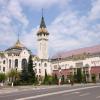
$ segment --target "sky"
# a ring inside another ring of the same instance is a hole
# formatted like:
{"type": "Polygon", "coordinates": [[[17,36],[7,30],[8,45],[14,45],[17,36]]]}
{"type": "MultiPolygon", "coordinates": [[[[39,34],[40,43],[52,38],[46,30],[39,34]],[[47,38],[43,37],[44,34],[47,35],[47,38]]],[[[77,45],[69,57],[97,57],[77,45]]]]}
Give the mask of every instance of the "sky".
{"type": "Polygon", "coordinates": [[[54,55],[59,52],[67,51],[85,47],[96,45],[100,44],[100,0],[0,0],[0,51],[2,51],[14,45],[16,42],[18,38],[18,33],[21,43],[23,44],[29,49],[33,52],[32,53],[37,55],[37,35],[36,37],[37,31],[38,31],[42,13],[42,7],[44,10],[44,17],[48,32],[50,33],[49,38],[49,55],[50,57],[54,55]]]}

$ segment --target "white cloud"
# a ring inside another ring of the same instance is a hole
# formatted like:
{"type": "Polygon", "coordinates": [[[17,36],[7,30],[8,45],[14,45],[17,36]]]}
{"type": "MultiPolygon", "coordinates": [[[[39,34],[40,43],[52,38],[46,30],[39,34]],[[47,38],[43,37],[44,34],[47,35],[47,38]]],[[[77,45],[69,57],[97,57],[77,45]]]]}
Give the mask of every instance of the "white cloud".
{"type": "Polygon", "coordinates": [[[100,0],[92,0],[92,8],[89,14],[89,16],[91,20],[100,19],[100,0]]]}
{"type": "Polygon", "coordinates": [[[23,11],[22,7],[21,7],[19,2],[16,0],[0,0],[0,6],[1,4],[0,13],[0,43],[1,47],[2,45],[6,47],[8,47],[8,43],[10,47],[12,45],[15,43],[16,39],[16,32],[17,32],[19,31],[18,26],[19,22],[21,24],[21,28],[19,29],[23,29],[22,30],[26,28],[28,24],[28,20],[23,12],[23,11]],[[17,21],[17,25],[15,22],[15,19],[17,21]]]}
{"type": "Polygon", "coordinates": [[[57,5],[57,7],[60,6],[61,7],[65,5],[70,1],[72,0],[19,0],[20,3],[27,6],[34,8],[38,8],[36,10],[43,8],[48,8],[54,5],[57,5]]]}
{"type": "Polygon", "coordinates": [[[10,0],[8,6],[8,8],[7,9],[11,16],[18,20],[20,22],[25,26],[29,25],[28,24],[28,21],[26,17],[23,12],[22,7],[21,7],[19,2],[16,0],[10,0]]]}
{"type": "MultiPolygon", "coordinates": [[[[55,54],[55,53],[60,51],[74,49],[85,46],[96,44],[100,42],[100,24],[98,23],[99,24],[95,23],[94,25],[89,24],[95,19],[95,20],[99,18],[100,18],[100,9],[99,4],[100,6],[100,0],[94,0],[92,3],[92,7],[88,13],[88,16],[84,15],[85,16],[80,16],[77,11],[71,11],[69,8],[69,11],[64,11],[57,16],[48,27],[48,31],[50,32],[49,40],[49,44],[50,54],[55,54]]],[[[11,24],[14,22],[14,18],[15,19],[20,23],[22,24],[21,29],[23,25],[26,29],[29,22],[23,11],[22,4],[26,6],[31,7],[35,9],[40,8],[38,9],[44,8],[48,8],[54,6],[52,5],[60,6],[64,6],[64,4],[68,4],[67,3],[72,0],[68,0],[28,0],[6,0],[10,2],[6,2],[5,4],[4,0],[0,0],[0,5],[3,5],[1,10],[0,17],[0,45],[5,45],[6,47],[10,47],[8,46],[8,42],[10,46],[11,45],[16,41],[16,35],[15,33],[17,25],[14,24],[14,26],[11,24]]],[[[26,31],[22,29],[22,33],[23,33],[20,38],[25,46],[32,50],[35,48],[36,51],[37,47],[36,36],[37,29],[38,31],[37,26],[33,29],[30,29],[31,31],[27,33],[26,31]]]]}
{"type": "Polygon", "coordinates": [[[56,52],[67,50],[76,49],[82,47],[84,47],[89,46],[94,44],[94,45],[98,43],[99,40],[100,43],[99,37],[100,39],[100,34],[99,30],[100,24],[96,25],[96,24],[93,26],[95,28],[91,28],[93,27],[88,23],[90,23],[89,17],[87,16],[81,16],[81,17],[76,13],[78,12],[69,11],[71,12],[64,12],[57,17],[48,28],[51,34],[50,35],[50,42],[49,44],[53,51],[56,52]],[[96,39],[97,41],[95,41],[96,39]]]}
{"type": "Polygon", "coordinates": [[[33,28],[31,32],[22,34],[21,37],[20,37],[24,45],[27,46],[27,47],[32,49],[32,48],[36,49],[37,47],[36,48],[37,42],[36,43],[37,37],[36,38],[37,28],[34,28],[34,30],[33,28]]]}

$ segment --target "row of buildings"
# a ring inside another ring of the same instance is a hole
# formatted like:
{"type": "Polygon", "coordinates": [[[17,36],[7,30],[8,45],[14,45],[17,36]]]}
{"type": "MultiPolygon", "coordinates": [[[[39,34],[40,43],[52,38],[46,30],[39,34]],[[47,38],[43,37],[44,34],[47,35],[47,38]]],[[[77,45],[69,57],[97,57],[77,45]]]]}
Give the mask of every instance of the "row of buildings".
{"type": "MultiPolygon", "coordinates": [[[[83,73],[86,74],[88,80],[91,80],[91,75],[94,74],[97,76],[97,80],[100,81],[100,45],[95,45],[97,46],[83,48],[75,50],[64,52],[59,53],[54,56],[50,59],[48,59],[48,41],[49,33],[47,30],[46,25],[44,19],[44,17],[42,16],[39,29],[37,33],[37,47],[38,53],[37,55],[33,55],[33,63],[34,69],[38,78],[40,79],[45,75],[45,71],[46,71],[48,75],[52,75],[56,74],[59,78],[59,76],[63,76],[66,78],[68,78],[70,74],[75,74],[77,73],[77,69],[80,68],[83,73]]],[[[30,55],[32,54],[31,51],[22,44],[21,43],[19,39],[18,39],[16,43],[11,47],[7,49],[4,51],[0,52],[0,72],[6,73],[13,68],[19,71],[24,67],[27,67],[28,60],[30,55]]]]}

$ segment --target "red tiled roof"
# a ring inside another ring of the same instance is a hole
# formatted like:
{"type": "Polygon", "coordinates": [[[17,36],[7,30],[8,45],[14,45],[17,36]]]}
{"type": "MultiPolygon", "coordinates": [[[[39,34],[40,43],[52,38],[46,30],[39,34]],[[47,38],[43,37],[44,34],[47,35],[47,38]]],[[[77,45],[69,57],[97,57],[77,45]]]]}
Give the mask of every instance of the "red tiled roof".
{"type": "Polygon", "coordinates": [[[95,46],[83,48],[78,49],[64,52],[61,52],[57,54],[54,56],[52,57],[54,58],[58,58],[59,57],[63,58],[73,56],[71,55],[76,55],[86,53],[91,53],[89,54],[98,53],[100,52],[100,45],[97,45],[95,46]]]}

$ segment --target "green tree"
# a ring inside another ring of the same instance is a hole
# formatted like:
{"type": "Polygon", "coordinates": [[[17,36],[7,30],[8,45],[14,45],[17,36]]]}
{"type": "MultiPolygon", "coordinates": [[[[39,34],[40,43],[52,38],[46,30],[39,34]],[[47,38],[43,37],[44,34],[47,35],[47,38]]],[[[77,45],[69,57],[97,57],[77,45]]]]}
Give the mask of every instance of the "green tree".
{"type": "Polygon", "coordinates": [[[56,74],[51,77],[53,77],[52,80],[52,84],[58,84],[58,78],[56,74]]]}
{"type": "Polygon", "coordinates": [[[37,82],[35,72],[33,69],[33,63],[32,56],[30,55],[28,63],[28,81],[31,83],[35,83],[36,80],[37,82]]]}
{"type": "Polygon", "coordinates": [[[48,77],[46,69],[45,72],[45,76],[43,82],[43,84],[48,84],[48,77]]]}
{"type": "Polygon", "coordinates": [[[28,82],[28,73],[27,68],[23,67],[22,68],[21,75],[20,76],[20,80],[22,84],[27,84],[28,82]]]}
{"type": "Polygon", "coordinates": [[[71,85],[73,85],[75,80],[74,77],[73,73],[72,75],[71,73],[70,76],[69,75],[71,85]]]}
{"type": "Polygon", "coordinates": [[[8,73],[8,75],[7,75],[9,79],[12,84],[13,87],[13,84],[19,76],[19,75],[16,69],[11,69],[8,73]]]}
{"type": "Polygon", "coordinates": [[[77,82],[80,83],[82,82],[82,77],[83,79],[82,74],[81,68],[77,68],[77,72],[76,77],[77,82]]]}
{"type": "Polygon", "coordinates": [[[4,82],[6,78],[6,75],[4,73],[0,73],[0,82],[4,82]]]}
{"type": "Polygon", "coordinates": [[[86,78],[86,74],[84,72],[82,75],[82,82],[85,83],[87,82],[86,78]]]}
{"type": "Polygon", "coordinates": [[[96,83],[96,75],[94,74],[92,74],[91,79],[92,77],[92,82],[95,83],[96,83]]]}
{"type": "Polygon", "coordinates": [[[22,84],[31,84],[36,83],[34,84],[38,83],[37,80],[36,76],[35,75],[35,71],[33,69],[33,64],[32,55],[30,55],[29,58],[28,62],[27,67],[23,67],[21,73],[21,77],[20,75],[22,84]]]}
{"type": "Polygon", "coordinates": [[[65,83],[65,79],[64,75],[62,75],[61,80],[61,84],[64,84],[65,83]]]}

